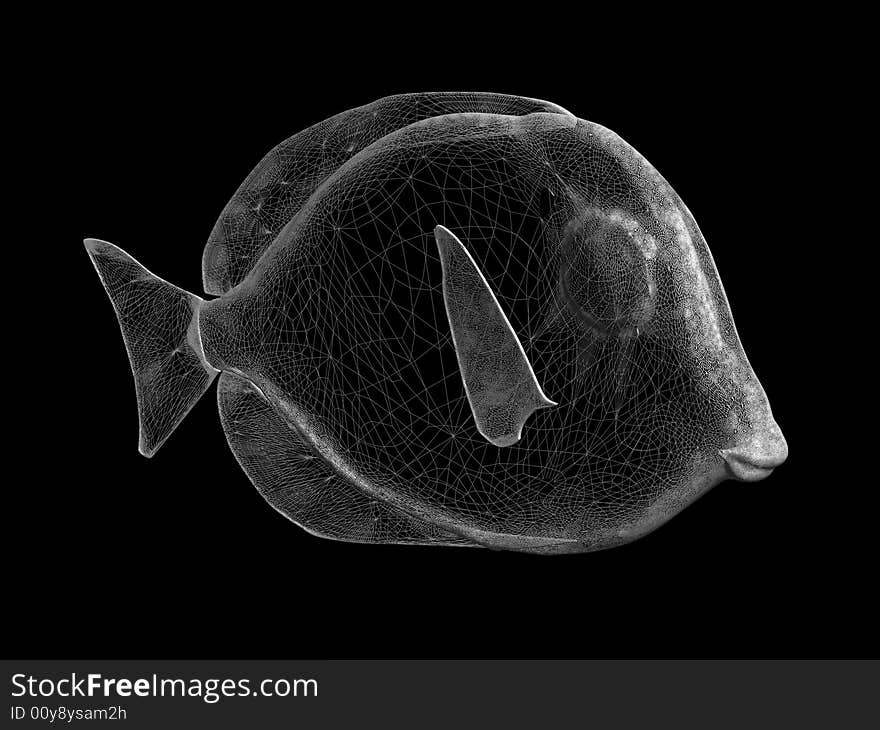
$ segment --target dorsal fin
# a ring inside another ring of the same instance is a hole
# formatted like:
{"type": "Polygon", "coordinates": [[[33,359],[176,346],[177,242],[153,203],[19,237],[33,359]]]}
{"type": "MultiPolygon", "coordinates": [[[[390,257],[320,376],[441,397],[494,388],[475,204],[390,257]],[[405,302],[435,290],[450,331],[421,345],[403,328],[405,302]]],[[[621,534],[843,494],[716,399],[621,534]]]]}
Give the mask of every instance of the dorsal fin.
{"type": "Polygon", "coordinates": [[[485,113],[520,116],[541,112],[572,116],[568,111],[551,102],[519,96],[486,92],[428,92],[388,96],[366,105],[340,113],[292,136],[272,149],[246,178],[218,218],[203,253],[203,280],[205,291],[210,294],[222,295],[245,279],[267,248],[325,180],[361,151],[383,137],[409,125],[432,117],[462,113],[485,113]]]}

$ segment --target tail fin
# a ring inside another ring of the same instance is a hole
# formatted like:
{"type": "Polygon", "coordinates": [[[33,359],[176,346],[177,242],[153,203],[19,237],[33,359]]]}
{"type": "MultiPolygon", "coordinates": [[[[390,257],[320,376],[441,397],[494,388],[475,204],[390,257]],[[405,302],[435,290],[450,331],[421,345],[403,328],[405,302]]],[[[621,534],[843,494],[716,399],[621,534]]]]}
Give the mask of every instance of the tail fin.
{"type": "Polygon", "coordinates": [[[94,239],[86,239],[84,243],[116,312],[134,376],[140,424],[139,451],[148,458],[156,452],[209,386],[218,372],[205,361],[198,328],[198,312],[204,300],[170,284],[151,273],[130,256],[112,244],[94,239]]]}

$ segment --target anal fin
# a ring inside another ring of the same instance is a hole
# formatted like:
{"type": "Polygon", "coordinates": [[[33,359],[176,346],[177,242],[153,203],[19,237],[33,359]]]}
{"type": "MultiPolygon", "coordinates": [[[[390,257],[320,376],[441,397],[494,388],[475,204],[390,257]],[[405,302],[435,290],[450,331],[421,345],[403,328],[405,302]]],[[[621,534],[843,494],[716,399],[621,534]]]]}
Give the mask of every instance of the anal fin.
{"type": "Polygon", "coordinates": [[[218,380],[218,403],[223,427],[229,444],[237,460],[256,488],[273,508],[312,534],[336,540],[364,543],[475,545],[471,542],[366,494],[348,481],[316,454],[302,435],[285,421],[249,380],[225,371],[218,380]]]}

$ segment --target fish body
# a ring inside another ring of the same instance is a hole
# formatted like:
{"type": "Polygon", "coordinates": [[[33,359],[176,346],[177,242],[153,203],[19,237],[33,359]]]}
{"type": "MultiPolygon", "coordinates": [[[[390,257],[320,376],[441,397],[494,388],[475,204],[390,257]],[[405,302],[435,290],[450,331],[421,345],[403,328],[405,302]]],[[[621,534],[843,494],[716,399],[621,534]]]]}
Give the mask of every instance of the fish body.
{"type": "Polygon", "coordinates": [[[117,311],[134,370],[141,420],[141,451],[151,456],[216,377],[222,428],[239,463],[271,506],[313,534],[348,541],[482,546],[542,553],[584,552],[618,545],[652,531],[724,478],[762,479],[787,456],[787,446],[742,348],[710,251],[689,211],[661,175],[618,135],[548,102],[502,94],[396,95],[346,113],[298,134],[272,151],[247,179],[221,215],[202,256],[207,301],[162,281],[113,245],[91,239],[86,244],[117,311]]]}

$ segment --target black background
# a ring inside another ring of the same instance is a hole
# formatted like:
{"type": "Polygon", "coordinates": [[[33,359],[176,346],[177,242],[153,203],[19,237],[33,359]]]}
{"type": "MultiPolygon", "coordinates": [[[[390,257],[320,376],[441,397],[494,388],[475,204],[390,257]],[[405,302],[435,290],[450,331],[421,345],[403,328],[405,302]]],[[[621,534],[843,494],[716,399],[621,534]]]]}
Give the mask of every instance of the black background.
{"type": "Polygon", "coordinates": [[[879,651],[868,595],[876,560],[866,500],[871,482],[857,473],[865,456],[850,442],[835,375],[845,351],[836,333],[851,313],[834,305],[829,249],[836,244],[824,192],[831,180],[819,167],[827,139],[825,83],[806,56],[751,30],[730,46],[650,37],[630,39],[609,56],[578,35],[551,42],[549,49],[513,40],[491,49],[465,31],[452,38],[429,27],[382,41],[365,33],[358,43],[299,27],[286,44],[267,40],[246,48],[235,35],[133,38],[99,30],[47,50],[49,69],[32,69],[27,118],[34,121],[9,150],[27,157],[15,237],[29,261],[9,278],[27,294],[10,300],[7,313],[26,327],[6,389],[17,414],[3,516],[9,568],[4,577],[11,621],[6,653],[24,657],[160,657],[165,658],[867,656],[879,651]],[[80,242],[87,235],[115,242],[159,275],[190,291],[201,293],[200,256],[215,219],[240,182],[271,147],[311,123],[385,95],[418,90],[489,90],[545,98],[619,133],[660,171],[694,213],[721,273],[743,344],[790,445],[791,459],[767,480],[756,484],[723,483],[660,530],[635,543],[606,552],[552,558],[466,549],[349,545],[311,537],[264,504],[225,445],[211,389],[152,460],[139,456],[133,383],[114,315],[80,242]]]}

